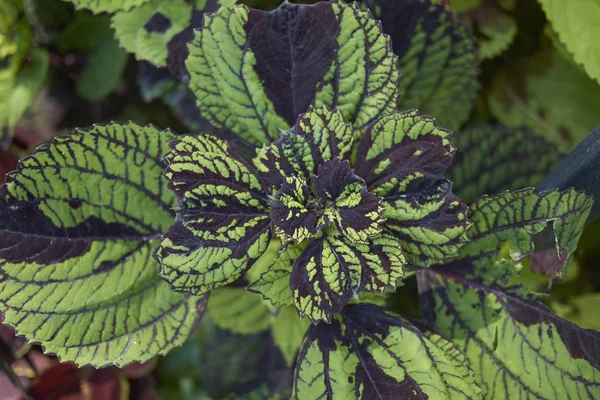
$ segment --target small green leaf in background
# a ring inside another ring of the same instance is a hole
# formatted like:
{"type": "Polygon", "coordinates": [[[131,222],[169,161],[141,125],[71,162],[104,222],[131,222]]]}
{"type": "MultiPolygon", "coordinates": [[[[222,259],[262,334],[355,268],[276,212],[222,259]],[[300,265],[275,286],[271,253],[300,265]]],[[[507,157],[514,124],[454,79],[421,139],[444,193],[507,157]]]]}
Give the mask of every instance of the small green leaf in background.
{"type": "Polygon", "coordinates": [[[507,190],[513,191],[526,187],[534,187],[558,164],[562,157],[555,144],[536,134],[527,128],[514,128],[496,125],[478,125],[456,133],[453,137],[453,142],[458,150],[448,173],[448,178],[454,183],[454,190],[459,198],[466,203],[470,203],[480,196],[487,194],[492,195],[507,190]]]}
{"type": "Polygon", "coordinates": [[[600,330],[600,293],[587,293],[589,294],[571,296],[566,304],[561,303],[557,301],[550,304],[552,309],[559,317],[565,318],[583,328],[600,330]]]}
{"type": "Polygon", "coordinates": [[[561,41],[573,56],[576,62],[582,65],[585,70],[590,77],[596,80],[596,83],[600,84],[600,43],[597,38],[600,37],[600,27],[597,22],[600,20],[600,9],[597,0],[582,0],[574,2],[567,2],[560,0],[539,0],[545,12],[548,19],[557,33],[561,41]]]}
{"type": "Polygon", "coordinates": [[[478,65],[477,46],[467,27],[441,5],[434,4],[429,0],[363,0],[362,4],[371,9],[376,17],[381,20],[384,33],[390,35],[394,53],[400,58],[399,69],[402,75],[398,111],[419,109],[420,113],[434,116],[442,126],[456,131],[467,119],[479,86],[477,79],[478,65]]]}
{"type": "Polygon", "coordinates": [[[295,307],[280,307],[272,323],[272,332],[273,338],[283,355],[288,365],[291,366],[295,363],[297,354],[303,340],[304,335],[310,324],[309,318],[300,318],[295,307]]]}
{"type": "Polygon", "coordinates": [[[329,324],[322,323],[309,327],[297,362],[294,379],[293,399],[346,398],[368,399],[383,398],[440,399],[480,399],[480,390],[474,382],[473,374],[466,363],[463,355],[447,340],[436,334],[430,335],[422,332],[406,320],[378,306],[365,304],[348,307],[329,324]]]}
{"type": "Polygon", "coordinates": [[[167,43],[177,34],[188,26],[192,17],[192,5],[187,0],[151,0],[140,7],[125,11],[120,11],[113,16],[111,24],[115,31],[115,35],[121,46],[128,52],[133,53],[138,60],[146,60],[158,66],[166,66],[167,54],[167,43]]]}
{"type": "Polygon", "coordinates": [[[561,145],[561,149],[568,150],[572,149],[592,131],[599,123],[598,114],[600,107],[600,86],[556,52],[543,51],[519,62],[517,68],[499,70],[494,77],[487,97],[492,115],[505,125],[514,127],[527,126],[540,135],[561,145]]]}
{"type": "Polygon", "coordinates": [[[493,6],[485,6],[477,9],[475,19],[478,23],[477,28],[480,34],[479,41],[479,55],[482,60],[494,58],[507,49],[513,42],[517,34],[517,23],[510,15],[493,6]]]}
{"type": "Polygon", "coordinates": [[[231,331],[237,334],[251,334],[260,332],[269,329],[271,322],[271,315],[270,311],[259,295],[248,291],[243,288],[224,287],[211,292],[207,306],[207,314],[219,328],[231,331]]]}
{"type": "Polygon", "coordinates": [[[82,12],[76,14],[74,21],[63,31],[57,39],[57,47],[59,51],[64,53],[69,52],[81,51],[83,52],[91,50],[99,44],[110,38],[114,33],[110,27],[110,21],[108,17],[104,16],[95,16],[82,12]]]}
{"type": "Polygon", "coordinates": [[[196,96],[201,113],[216,129],[227,129],[251,144],[257,146],[277,139],[281,131],[292,127],[299,115],[306,112],[311,104],[336,108],[342,113],[345,121],[362,128],[379,116],[392,112],[396,101],[399,76],[389,38],[381,33],[377,22],[354,4],[348,5],[337,0],[310,5],[297,5],[285,2],[276,11],[268,12],[250,9],[244,6],[222,7],[215,13],[205,17],[203,30],[196,31],[194,41],[188,45],[190,52],[186,65],[191,75],[190,87],[196,96]]]}
{"type": "Polygon", "coordinates": [[[85,67],[81,74],[76,81],[76,91],[82,97],[88,100],[97,102],[102,100],[112,92],[116,88],[120,81],[127,62],[128,54],[120,47],[116,39],[110,38],[92,50],[87,59],[85,67]]]}
{"type": "Polygon", "coordinates": [[[174,135],[169,131],[160,131],[153,126],[141,127],[132,123],[123,125],[113,124],[78,130],[70,136],[56,138],[51,144],[42,146],[31,156],[21,160],[18,170],[7,176],[7,184],[0,189],[0,310],[3,314],[3,321],[29,340],[42,344],[47,352],[57,354],[61,360],[99,367],[114,364],[121,366],[137,361],[144,362],[158,354],[164,354],[187,339],[203,312],[206,298],[175,293],[158,275],[159,265],[152,259],[151,252],[173,219],[174,194],[166,189],[162,157],[174,135]]]}
{"type": "Polygon", "coordinates": [[[77,9],[81,8],[89,10],[96,14],[104,12],[111,13],[118,11],[126,11],[136,7],[138,7],[146,3],[151,0],[65,0],[74,4],[77,9]]]}

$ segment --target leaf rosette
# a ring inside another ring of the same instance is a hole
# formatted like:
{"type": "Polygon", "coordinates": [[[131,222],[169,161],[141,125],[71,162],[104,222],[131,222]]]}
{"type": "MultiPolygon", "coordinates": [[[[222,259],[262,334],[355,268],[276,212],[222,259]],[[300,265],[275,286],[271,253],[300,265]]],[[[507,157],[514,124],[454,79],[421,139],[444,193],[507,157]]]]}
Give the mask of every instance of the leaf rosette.
{"type": "Polygon", "coordinates": [[[380,292],[388,288],[395,288],[397,280],[405,276],[407,266],[425,267],[442,262],[457,254],[468,222],[465,216],[466,207],[451,193],[451,183],[442,176],[451,162],[454,149],[449,140],[450,132],[436,127],[433,118],[422,116],[415,112],[394,113],[378,119],[367,127],[359,142],[351,124],[345,122],[341,111],[319,106],[300,116],[295,126],[283,133],[279,139],[259,149],[253,160],[249,161],[223,140],[208,135],[188,136],[172,143],[167,157],[166,177],[178,200],[176,219],[154,254],[161,265],[161,274],[176,290],[202,294],[236,281],[254,264],[271,265],[250,287],[276,305],[295,305],[300,315],[327,322],[360,292],[380,292]],[[281,243],[282,249],[277,258],[267,249],[272,242],[281,243]]]}

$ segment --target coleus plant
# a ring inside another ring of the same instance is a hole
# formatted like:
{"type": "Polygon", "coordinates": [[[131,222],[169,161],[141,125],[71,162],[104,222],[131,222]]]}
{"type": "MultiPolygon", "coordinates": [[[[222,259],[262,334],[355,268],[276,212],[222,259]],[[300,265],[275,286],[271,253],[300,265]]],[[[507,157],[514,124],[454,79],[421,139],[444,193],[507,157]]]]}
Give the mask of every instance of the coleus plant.
{"type": "MultiPolygon", "coordinates": [[[[170,131],[133,123],[96,125],[55,140],[21,161],[0,191],[0,307],[6,323],[63,360],[96,367],[143,362],[185,343],[206,309],[216,324],[253,331],[243,323],[245,314],[270,329],[287,362],[296,360],[292,383],[272,387],[270,380],[257,388],[256,396],[306,398],[594,398],[600,396],[600,333],[580,328],[556,316],[539,303],[541,294],[529,292],[516,281],[523,259],[534,252],[534,235],[551,229],[557,256],[565,260],[574,250],[593,203],[589,196],[574,189],[537,192],[533,189],[502,192],[536,184],[553,162],[531,170],[517,160],[508,168],[485,157],[499,147],[509,156],[529,136],[528,131],[480,127],[462,132],[466,144],[451,174],[467,194],[461,202],[444,174],[455,156],[450,132],[416,111],[397,111],[403,103],[399,66],[408,71],[404,95],[432,114],[436,104],[464,105],[475,93],[476,51],[467,30],[443,7],[417,0],[393,4],[410,23],[396,24],[389,18],[393,2],[380,0],[361,5],[332,1],[308,6],[285,3],[272,13],[230,5],[208,14],[188,45],[185,66],[198,108],[215,133],[178,136],[170,131]],[[384,292],[417,274],[423,321],[413,321],[372,303],[366,292],[384,292]],[[287,329],[307,329],[302,343],[293,342],[287,329]],[[251,147],[238,148],[223,137],[236,136],[251,147]],[[491,131],[508,139],[497,144],[485,133],[491,131]],[[483,166],[491,178],[480,179],[475,172],[483,166]],[[384,19],[381,25],[366,8],[384,19]],[[395,36],[395,26],[408,28],[395,36]]],[[[79,1],[97,11],[132,12],[154,1],[79,1]]],[[[452,127],[460,127],[469,112],[466,106],[458,112],[440,109],[452,127]]],[[[151,27],[171,25],[153,14],[151,27]]],[[[154,60],[167,63],[168,49],[154,60]]],[[[153,41],[166,45],[169,40],[155,35],[153,41]]]]}

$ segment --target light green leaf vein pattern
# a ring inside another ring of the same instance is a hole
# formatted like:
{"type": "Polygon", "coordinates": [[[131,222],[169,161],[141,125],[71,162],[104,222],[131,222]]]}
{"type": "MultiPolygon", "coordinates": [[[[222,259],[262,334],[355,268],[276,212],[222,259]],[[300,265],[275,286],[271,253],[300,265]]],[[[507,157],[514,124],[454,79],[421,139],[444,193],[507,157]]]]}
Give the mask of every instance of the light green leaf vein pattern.
{"type": "Polygon", "coordinates": [[[63,360],[98,367],[113,364],[121,366],[137,361],[145,361],[158,354],[164,354],[187,339],[203,311],[205,299],[172,292],[168,284],[159,278],[159,265],[152,259],[151,252],[173,219],[174,196],[166,187],[163,171],[162,158],[173,135],[170,131],[160,131],[153,126],[141,127],[131,123],[123,125],[114,123],[79,130],[70,136],[56,139],[20,162],[19,170],[7,176],[7,185],[0,190],[0,307],[5,322],[32,341],[42,344],[47,352],[55,353],[63,360]]]}
{"type": "Polygon", "coordinates": [[[104,12],[111,13],[118,11],[125,10],[123,11],[129,10],[135,7],[139,7],[150,0],[67,0],[74,4],[77,9],[81,8],[88,9],[94,13],[100,13],[104,12]]]}

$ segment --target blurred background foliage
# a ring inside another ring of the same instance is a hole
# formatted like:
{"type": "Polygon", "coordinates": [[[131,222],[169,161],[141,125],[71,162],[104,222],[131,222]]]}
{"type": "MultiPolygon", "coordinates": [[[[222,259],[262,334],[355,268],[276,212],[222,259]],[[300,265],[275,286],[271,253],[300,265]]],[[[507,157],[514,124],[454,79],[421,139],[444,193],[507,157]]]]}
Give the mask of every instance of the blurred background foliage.
{"type": "MultiPolygon", "coordinates": [[[[168,127],[179,133],[194,133],[205,127],[184,85],[172,78],[167,71],[135,58],[121,47],[107,14],[93,14],[60,0],[0,0],[0,184],[7,172],[16,168],[17,161],[56,136],[69,134],[74,128],[117,120],[168,127]]],[[[466,126],[501,123],[508,127],[528,127],[538,136],[553,144],[551,156],[546,160],[553,167],[597,126],[600,118],[600,43],[590,30],[576,32],[565,22],[569,17],[578,21],[579,26],[595,16],[600,21],[600,10],[563,10],[551,0],[437,0],[455,13],[476,38],[481,63],[478,74],[480,87],[466,126]]],[[[246,334],[236,334],[227,329],[232,322],[217,313],[206,315],[196,332],[184,347],[144,365],[133,365],[121,370],[114,368],[99,370],[64,365],[14,336],[9,327],[0,326],[2,365],[13,367],[15,374],[0,375],[0,394],[3,399],[14,399],[26,396],[42,399],[76,398],[202,399],[243,398],[241,394],[268,381],[271,386],[289,382],[290,354],[281,354],[273,341],[296,340],[269,322],[267,309],[263,323],[235,328],[246,334]]],[[[543,301],[558,314],[585,328],[600,329],[600,220],[588,225],[564,276],[551,282],[554,290],[543,301]]],[[[387,299],[372,299],[408,316],[419,318],[419,308],[416,282],[412,278],[387,299]]],[[[530,258],[522,261],[521,282],[541,293],[547,293],[550,278],[534,272],[530,258]]],[[[278,6],[279,0],[243,0],[247,6],[268,10],[278,6]]]]}

